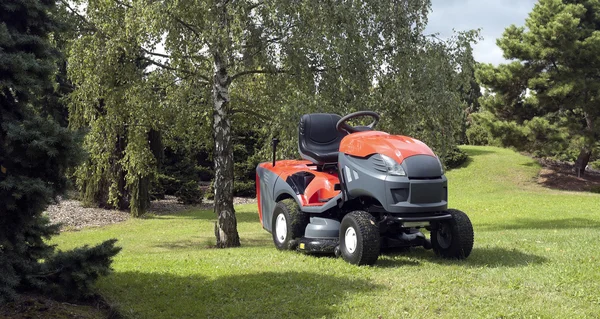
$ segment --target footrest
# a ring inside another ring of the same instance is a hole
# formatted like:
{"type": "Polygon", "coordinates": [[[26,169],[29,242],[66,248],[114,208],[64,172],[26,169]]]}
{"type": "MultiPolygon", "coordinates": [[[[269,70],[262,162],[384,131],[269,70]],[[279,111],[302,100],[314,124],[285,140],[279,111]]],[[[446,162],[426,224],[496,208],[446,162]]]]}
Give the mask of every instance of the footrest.
{"type": "Polygon", "coordinates": [[[333,254],[336,248],[339,244],[339,238],[308,238],[304,237],[299,240],[298,249],[300,251],[309,254],[333,254]]]}

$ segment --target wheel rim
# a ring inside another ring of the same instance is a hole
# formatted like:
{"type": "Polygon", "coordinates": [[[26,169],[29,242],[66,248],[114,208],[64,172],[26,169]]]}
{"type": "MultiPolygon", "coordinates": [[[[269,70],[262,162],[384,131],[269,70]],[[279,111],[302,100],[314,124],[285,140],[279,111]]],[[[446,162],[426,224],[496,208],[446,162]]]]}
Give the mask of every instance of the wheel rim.
{"type": "Polygon", "coordinates": [[[287,234],[287,225],[285,215],[281,214],[277,217],[276,221],[275,230],[277,240],[282,243],[286,240],[287,234]]]}
{"type": "Polygon", "coordinates": [[[452,235],[450,227],[446,224],[442,224],[438,231],[437,232],[437,241],[440,247],[444,249],[445,249],[449,248],[452,242],[452,235]]]}
{"type": "Polygon", "coordinates": [[[346,229],[344,238],[346,250],[350,253],[354,253],[356,249],[357,245],[357,235],[355,229],[352,227],[350,227],[346,229]]]}

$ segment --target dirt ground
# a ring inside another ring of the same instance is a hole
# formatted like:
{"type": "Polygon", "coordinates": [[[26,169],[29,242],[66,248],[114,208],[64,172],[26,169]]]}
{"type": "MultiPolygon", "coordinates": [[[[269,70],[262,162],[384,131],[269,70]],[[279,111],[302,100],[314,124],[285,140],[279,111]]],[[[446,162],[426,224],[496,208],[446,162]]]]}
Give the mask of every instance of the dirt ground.
{"type": "Polygon", "coordinates": [[[538,176],[538,183],[547,188],[569,191],[583,191],[600,192],[600,171],[594,170],[588,168],[583,176],[579,177],[575,174],[574,164],[545,159],[536,159],[542,166],[538,176]]]}
{"type": "MultiPolygon", "coordinates": [[[[124,221],[130,218],[129,212],[123,211],[83,207],[78,200],[65,199],[56,204],[49,206],[45,213],[50,219],[51,223],[60,223],[62,231],[78,230],[88,227],[97,227],[107,225],[124,221]]],[[[156,215],[164,215],[176,213],[191,209],[211,209],[214,201],[206,200],[199,206],[188,206],[178,203],[175,197],[171,196],[167,196],[162,200],[152,201],[148,213],[156,215]]],[[[256,203],[256,198],[241,198],[237,197],[233,199],[235,204],[241,204],[256,203]]]]}
{"type": "Polygon", "coordinates": [[[120,318],[119,314],[109,308],[110,307],[99,299],[85,303],[74,304],[65,302],[56,301],[42,296],[31,294],[23,294],[16,300],[0,307],[0,318],[23,319],[41,319],[52,318],[61,319],[65,318],[74,319],[106,319],[104,318],[115,319],[120,318]]]}

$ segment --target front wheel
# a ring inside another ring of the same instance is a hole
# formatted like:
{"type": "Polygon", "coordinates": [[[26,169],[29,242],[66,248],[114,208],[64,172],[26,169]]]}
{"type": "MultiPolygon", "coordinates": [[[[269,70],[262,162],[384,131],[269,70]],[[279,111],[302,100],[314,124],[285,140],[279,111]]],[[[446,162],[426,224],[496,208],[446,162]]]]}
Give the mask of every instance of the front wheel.
{"type": "Polygon", "coordinates": [[[453,218],[447,221],[441,222],[435,228],[431,230],[431,243],[433,250],[437,256],[448,259],[464,259],[468,257],[472,251],[474,240],[474,234],[471,222],[467,215],[463,211],[452,209],[446,210],[453,218]]]}
{"type": "Polygon", "coordinates": [[[308,216],[300,210],[296,202],[292,199],[285,199],[276,204],[272,221],[272,232],[274,244],[278,250],[292,250],[296,248],[297,244],[296,239],[302,237],[306,226],[308,222],[308,216]]]}
{"type": "Polygon", "coordinates": [[[342,220],[340,228],[340,243],[339,247],[342,258],[349,263],[357,265],[373,265],[377,260],[380,253],[380,238],[379,229],[372,215],[364,211],[355,211],[346,215],[342,220]]]}

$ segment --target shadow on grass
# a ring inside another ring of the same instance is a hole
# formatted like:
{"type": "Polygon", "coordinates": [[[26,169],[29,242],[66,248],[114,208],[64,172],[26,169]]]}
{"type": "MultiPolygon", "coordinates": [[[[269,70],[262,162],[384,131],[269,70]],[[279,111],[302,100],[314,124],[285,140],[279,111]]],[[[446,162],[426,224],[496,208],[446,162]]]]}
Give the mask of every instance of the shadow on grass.
{"type": "Polygon", "coordinates": [[[509,230],[536,229],[540,230],[557,229],[568,229],[591,228],[600,228],[600,222],[594,220],[583,218],[556,219],[548,220],[532,219],[524,218],[513,220],[510,224],[481,224],[477,226],[483,229],[495,231],[504,230],[509,230]]]}
{"type": "MultiPolygon", "coordinates": [[[[165,242],[163,242],[153,245],[153,247],[158,248],[162,248],[171,250],[190,249],[190,248],[197,249],[210,249],[215,248],[215,238],[210,236],[203,237],[197,236],[193,236],[197,238],[195,239],[193,238],[189,239],[165,242]]],[[[274,250],[273,241],[270,237],[260,238],[240,237],[241,243],[241,247],[272,247],[274,250]]]]}
{"type": "Polygon", "coordinates": [[[328,318],[335,316],[335,310],[332,306],[341,302],[345,297],[355,293],[382,288],[360,278],[340,277],[304,272],[268,272],[230,275],[211,279],[200,275],[180,276],[164,273],[116,272],[102,281],[101,291],[113,303],[118,303],[121,313],[126,316],[147,318],[328,318]]]}
{"type": "MultiPolygon", "coordinates": [[[[418,259],[442,265],[462,265],[468,267],[487,267],[491,268],[514,267],[521,267],[533,264],[540,264],[546,262],[547,258],[528,253],[515,249],[507,249],[499,247],[474,247],[469,257],[463,260],[450,260],[435,256],[433,251],[420,248],[414,248],[404,252],[388,254],[380,261],[384,262],[383,267],[400,267],[408,265],[419,265],[418,259]],[[407,258],[397,258],[403,256],[407,258]]],[[[379,267],[380,260],[377,264],[379,267]]]]}
{"type": "Polygon", "coordinates": [[[470,155],[463,163],[457,166],[452,168],[448,168],[447,171],[451,171],[456,169],[460,169],[468,167],[473,161],[473,159],[470,155]]]}
{"type": "Polygon", "coordinates": [[[540,168],[542,166],[536,162],[526,162],[528,163],[524,163],[520,164],[521,166],[532,167],[536,167],[540,168]]]}
{"type": "Polygon", "coordinates": [[[195,239],[185,239],[187,240],[182,240],[167,242],[163,242],[152,246],[158,248],[162,248],[171,250],[188,249],[192,248],[197,249],[203,249],[210,248],[210,246],[206,240],[199,239],[193,240],[195,239]]]}
{"type": "Polygon", "coordinates": [[[495,153],[492,151],[476,149],[463,149],[463,150],[468,156],[466,160],[461,164],[457,166],[452,168],[449,168],[446,170],[451,171],[456,169],[460,169],[468,167],[473,161],[473,157],[475,157],[481,155],[490,154],[495,153]]]}
{"type": "Polygon", "coordinates": [[[465,152],[470,156],[475,156],[491,154],[496,153],[493,151],[481,149],[461,149],[465,152]]]}
{"type": "MultiPolygon", "coordinates": [[[[213,211],[207,211],[192,211],[173,214],[166,215],[146,214],[141,218],[145,219],[177,220],[176,219],[208,220],[215,221],[218,219],[217,218],[213,211]]],[[[245,223],[250,222],[255,223],[259,223],[259,218],[257,212],[236,212],[236,218],[238,223],[245,223]]]]}

